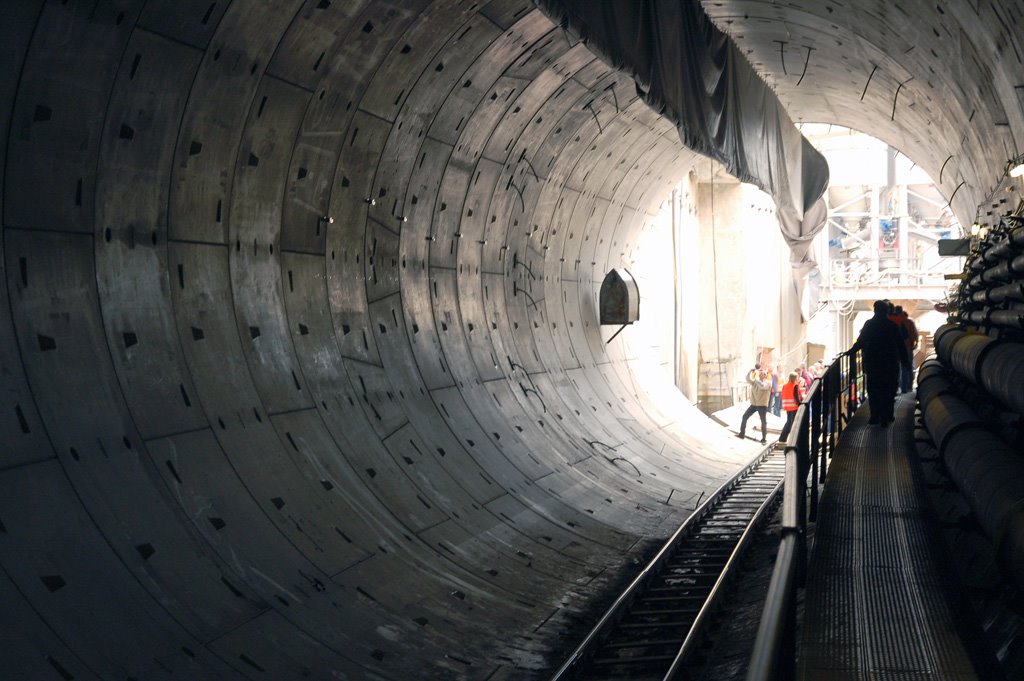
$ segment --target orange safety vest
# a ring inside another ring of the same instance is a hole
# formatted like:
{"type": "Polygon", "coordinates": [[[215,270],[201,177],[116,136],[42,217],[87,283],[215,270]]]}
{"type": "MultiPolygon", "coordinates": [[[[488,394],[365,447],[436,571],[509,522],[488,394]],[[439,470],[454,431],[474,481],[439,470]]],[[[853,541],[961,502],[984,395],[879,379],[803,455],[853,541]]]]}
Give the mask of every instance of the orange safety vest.
{"type": "Polygon", "coordinates": [[[782,397],[782,406],[785,411],[796,411],[798,408],[798,402],[795,391],[797,387],[797,383],[787,383],[783,385],[781,393],[782,397]]]}

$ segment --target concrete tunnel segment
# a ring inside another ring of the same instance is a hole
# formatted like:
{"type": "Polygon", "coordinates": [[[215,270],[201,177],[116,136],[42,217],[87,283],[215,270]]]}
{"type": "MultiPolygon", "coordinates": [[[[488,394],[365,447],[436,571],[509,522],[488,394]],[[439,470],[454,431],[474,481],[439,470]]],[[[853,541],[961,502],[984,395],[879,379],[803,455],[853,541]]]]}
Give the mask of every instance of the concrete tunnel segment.
{"type": "Polygon", "coordinates": [[[4,68],[0,70],[4,228],[0,365],[4,378],[0,416],[0,551],[4,666],[19,679],[521,678],[551,667],[559,633],[618,577],[623,564],[683,520],[697,495],[715,488],[751,454],[677,395],[637,388],[644,346],[624,334],[609,345],[597,321],[596,295],[605,271],[630,262],[642,228],[694,159],[669,125],[637,99],[632,81],[599,61],[527,2],[135,2],[13,2],[3,6],[4,68]]]}

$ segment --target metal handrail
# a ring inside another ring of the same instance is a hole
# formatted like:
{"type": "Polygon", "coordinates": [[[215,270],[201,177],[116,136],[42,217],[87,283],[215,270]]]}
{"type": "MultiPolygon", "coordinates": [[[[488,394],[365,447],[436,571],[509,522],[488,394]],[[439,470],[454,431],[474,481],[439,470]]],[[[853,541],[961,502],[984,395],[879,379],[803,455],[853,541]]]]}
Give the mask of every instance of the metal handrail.
{"type": "Polygon", "coordinates": [[[644,584],[654,571],[659,569],[672,550],[693,524],[702,518],[713,504],[755,466],[768,456],[773,446],[766,447],[747,464],[724,483],[688,516],[644,569],[630,584],[605,613],[593,628],[551,678],[550,681],[567,681],[577,665],[585,661],[592,646],[599,642],[606,631],[619,617],[623,608],[638,594],[644,584]]]}
{"type": "Polygon", "coordinates": [[[749,522],[715,582],[704,604],[699,611],[672,664],[662,681],[672,681],[701,639],[704,626],[714,613],[717,602],[724,590],[724,584],[732,575],[732,570],[737,567],[760,522],[774,502],[785,481],[780,480],[759,507],[749,522]]]}
{"type": "Polygon", "coordinates": [[[749,664],[747,679],[795,678],[795,640],[788,637],[789,632],[795,631],[795,621],[791,623],[785,620],[792,611],[795,620],[795,608],[793,604],[796,588],[796,580],[799,540],[795,533],[783,534],[765,602],[765,612],[777,613],[777,618],[761,617],[755,645],[749,664]],[[786,662],[787,668],[780,669],[780,662],[786,662]],[[760,673],[751,674],[755,670],[760,673]]]}
{"type": "Polygon", "coordinates": [[[809,518],[816,519],[818,486],[825,481],[827,460],[848,420],[859,405],[863,389],[859,353],[842,353],[828,368],[823,376],[812,383],[811,389],[798,409],[786,445],[786,472],[780,545],[746,676],[747,681],[793,680],[796,675],[796,589],[804,586],[806,579],[806,526],[809,518]],[[805,509],[809,475],[811,480],[809,509],[805,509]]]}

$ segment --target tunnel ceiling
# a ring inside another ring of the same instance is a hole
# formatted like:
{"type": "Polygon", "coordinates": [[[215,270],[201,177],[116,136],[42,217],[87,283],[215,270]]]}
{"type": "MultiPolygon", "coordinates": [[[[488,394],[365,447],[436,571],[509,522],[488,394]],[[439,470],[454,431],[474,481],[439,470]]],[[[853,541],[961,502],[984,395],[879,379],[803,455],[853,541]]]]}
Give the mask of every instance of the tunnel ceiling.
{"type": "MultiPolygon", "coordinates": [[[[645,341],[598,328],[595,296],[607,269],[629,265],[656,206],[696,162],[671,127],[637,99],[634,88],[525,1],[164,1],[36,2],[0,3],[0,75],[3,238],[0,329],[0,587],[4,669],[18,679],[530,678],[555,664],[622,567],[670,530],[754,452],[713,426],[675,392],[653,390],[642,370],[645,341]]],[[[841,6],[778,9],[766,3],[718,3],[708,7],[751,54],[798,118],[840,122],[893,141],[933,172],[953,153],[942,187],[963,178],[972,201],[1000,170],[1022,116],[1012,93],[1016,42],[993,21],[999,6],[900,19],[901,39],[877,16],[841,6]],[[774,38],[815,47],[804,80],[778,71],[774,38]],[[907,37],[936,27],[947,50],[978,57],[962,63],[907,37]],[[871,26],[887,29],[892,41],[850,36],[871,26]],[[895,86],[913,74],[900,93],[895,122],[888,120],[895,86]],[[880,63],[862,103],[858,97],[874,61],[880,63]]]]}
{"type": "MultiPolygon", "coordinates": [[[[1024,44],[1017,29],[1024,20],[1024,7],[1018,2],[773,2],[758,0],[706,0],[702,3],[712,20],[734,40],[777,94],[795,121],[835,123],[871,134],[907,154],[936,180],[947,199],[956,192],[953,205],[962,225],[974,221],[978,205],[984,203],[1001,180],[1006,162],[1020,153],[1024,130],[1024,44]]],[[[983,219],[992,206],[986,203],[981,215],[983,219]]]]}

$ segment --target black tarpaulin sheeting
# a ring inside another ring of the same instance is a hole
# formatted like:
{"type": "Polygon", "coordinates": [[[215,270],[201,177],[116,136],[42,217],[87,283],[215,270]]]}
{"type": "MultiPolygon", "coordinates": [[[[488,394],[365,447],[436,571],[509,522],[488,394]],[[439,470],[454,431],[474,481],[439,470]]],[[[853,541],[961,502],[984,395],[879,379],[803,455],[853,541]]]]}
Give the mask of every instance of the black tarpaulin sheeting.
{"type": "Polygon", "coordinates": [[[642,99],[675,124],[684,145],[723,164],[737,179],[756,185],[774,197],[781,229],[791,249],[793,266],[804,273],[815,266],[808,252],[810,241],[825,223],[826,211],[822,196],[828,184],[828,166],[823,156],[799,133],[774,93],[767,87],[732,41],[711,22],[697,0],[534,0],[550,17],[582,40],[612,66],[632,74],[642,99]]]}

